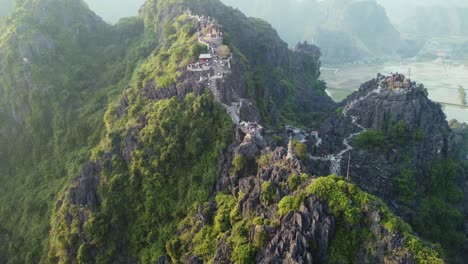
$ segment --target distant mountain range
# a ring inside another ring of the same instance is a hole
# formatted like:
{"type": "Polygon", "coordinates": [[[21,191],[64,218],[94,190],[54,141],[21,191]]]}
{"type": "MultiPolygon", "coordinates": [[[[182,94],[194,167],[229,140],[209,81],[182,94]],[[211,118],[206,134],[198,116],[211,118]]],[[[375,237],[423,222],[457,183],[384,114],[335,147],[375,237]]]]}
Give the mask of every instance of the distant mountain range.
{"type": "MultiPolygon", "coordinates": [[[[305,1],[291,0],[278,1],[270,0],[221,0],[226,4],[239,9],[249,16],[261,18],[272,24],[282,38],[292,47],[305,40],[319,46],[323,54],[322,61],[326,64],[337,64],[364,60],[385,59],[396,57],[404,57],[423,56],[436,57],[442,54],[455,58],[466,57],[464,51],[468,49],[468,42],[458,41],[454,44],[452,39],[439,39],[450,36],[468,37],[468,2],[455,0],[445,1],[408,1],[398,0],[394,1],[384,0],[367,1],[345,0],[327,0],[323,1],[309,0],[305,1]],[[438,37],[436,46],[432,41],[438,37]]],[[[109,0],[85,0],[90,8],[104,19],[107,23],[116,23],[121,17],[135,16],[145,0],[130,1],[126,0],[113,1],[109,0]]],[[[13,0],[0,0],[0,17],[5,16],[12,7],[13,0]]]]}
{"type": "Polygon", "coordinates": [[[279,33],[291,46],[300,41],[306,40],[312,42],[320,47],[324,56],[323,60],[330,63],[347,62],[379,56],[394,55],[401,45],[401,40],[398,31],[394,28],[386,14],[385,9],[376,2],[358,2],[350,0],[306,1],[299,2],[295,0],[277,2],[272,0],[222,0],[226,4],[238,8],[250,16],[259,17],[270,22],[279,33]]]}
{"type": "Polygon", "coordinates": [[[468,36],[468,7],[464,8],[458,7],[450,7],[432,6],[430,7],[421,7],[411,16],[405,19],[404,25],[402,25],[401,31],[405,33],[411,34],[416,36],[429,37],[452,36],[468,36]]]}

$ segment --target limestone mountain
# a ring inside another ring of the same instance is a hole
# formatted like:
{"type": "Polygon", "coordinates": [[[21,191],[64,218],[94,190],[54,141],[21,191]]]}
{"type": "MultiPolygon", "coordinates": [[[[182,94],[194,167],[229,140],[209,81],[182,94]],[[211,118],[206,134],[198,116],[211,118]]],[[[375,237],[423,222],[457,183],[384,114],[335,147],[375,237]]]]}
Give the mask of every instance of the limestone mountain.
{"type": "Polygon", "coordinates": [[[90,147],[102,136],[103,126],[102,119],[109,100],[125,87],[136,62],[143,55],[147,54],[145,48],[153,41],[140,39],[143,24],[137,19],[126,20],[112,28],[90,11],[82,1],[69,0],[65,1],[22,1],[2,26],[0,41],[0,117],[1,123],[0,144],[1,214],[0,226],[1,236],[7,238],[0,248],[0,260],[10,263],[35,262],[45,256],[50,226],[50,212],[57,194],[77,171],[89,154],[90,147]]]}
{"type": "Polygon", "coordinates": [[[433,242],[440,243],[446,250],[451,262],[462,263],[466,256],[467,241],[466,218],[468,212],[466,207],[467,179],[463,172],[464,168],[459,159],[465,159],[457,147],[463,140],[451,131],[440,105],[429,101],[423,85],[418,85],[402,75],[395,74],[391,76],[379,75],[374,79],[362,85],[359,91],[348,97],[336,111],[338,115],[325,120],[318,131],[319,142],[312,140],[309,145],[314,157],[311,166],[315,167],[314,172],[321,174],[334,173],[348,177],[365,191],[378,196],[388,203],[393,211],[403,217],[417,232],[433,242]]]}
{"type": "Polygon", "coordinates": [[[124,19],[113,26],[106,24],[80,0],[24,0],[18,5],[2,27],[0,39],[0,145],[0,241],[0,263],[227,263],[375,263],[390,262],[413,263],[463,263],[467,235],[462,230],[466,215],[461,208],[466,195],[456,184],[464,181],[456,147],[458,138],[447,125],[439,106],[429,101],[423,89],[399,76],[381,76],[371,81],[341,105],[335,104],[325,93],[325,84],[319,80],[321,52],[317,46],[302,42],[290,50],[269,24],[259,19],[250,18],[216,0],[148,0],[141,8],[137,17],[124,19]],[[352,154],[349,179],[337,176],[319,177],[333,173],[344,176],[346,156],[352,154]],[[410,190],[413,185],[420,186],[415,194],[410,190]],[[420,228],[428,223],[432,229],[420,228]]]}

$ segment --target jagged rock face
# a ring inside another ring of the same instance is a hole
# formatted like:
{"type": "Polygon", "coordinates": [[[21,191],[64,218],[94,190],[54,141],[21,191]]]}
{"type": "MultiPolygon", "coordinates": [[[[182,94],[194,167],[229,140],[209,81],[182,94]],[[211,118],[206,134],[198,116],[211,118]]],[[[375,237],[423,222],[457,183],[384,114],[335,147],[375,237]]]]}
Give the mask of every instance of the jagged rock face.
{"type": "MultiPolygon", "coordinates": [[[[218,180],[219,192],[229,191],[234,195],[242,193],[236,206],[244,219],[248,219],[253,216],[257,216],[263,219],[278,219],[279,223],[273,226],[258,224],[249,224],[249,241],[253,244],[257,233],[267,234],[268,239],[264,245],[260,246],[255,257],[255,263],[295,263],[327,263],[330,259],[330,251],[338,229],[343,228],[348,232],[363,229],[367,229],[372,240],[372,251],[364,244],[358,245],[354,256],[356,263],[415,263],[414,255],[407,249],[407,238],[397,231],[389,231],[383,224],[384,217],[381,209],[377,208],[362,213],[365,219],[362,223],[353,226],[343,223],[343,219],[338,219],[331,214],[328,201],[319,199],[316,195],[307,196],[299,207],[283,216],[278,216],[279,201],[284,197],[290,195],[299,195],[300,191],[294,191],[285,186],[291,174],[303,172],[304,168],[299,160],[295,158],[288,158],[286,149],[279,147],[273,150],[267,148],[262,151],[262,155],[267,155],[270,160],[268,164],[259,166],[256,176],[251,176],[251,171],[244,171],[218,180]],[[273,184],[276,195],[270,203],[262,199],[262,186],[266,183],[273,184]]],[[[214,263],[233,263],[231,256],[234,252],[230,236],[236,231],[231,230],[225,233],[216,244],[214,259],[214,263]]],[[[198,230],[212,222],[209,218],[216,214],[217,206],[211,203],[200,209],[194,217],[194,222],[204,224],[196,226],[198,230]]],[[[257,147],[252,143],[230,147],[229,155],[253,155],[257,147]]],[[[193,252],[189,251],[185,258],[185,263],[207,263],[193,252]]],[[[303,186],[317,179],[312,177],[303,186]]],[[[226,163],[231,163],[231,159],[227,159],[226,163]]],[[[181,236],[185,235],[182,230],[181,236]]]]}
{"type": "Polygon", "coordinates": [[[406,238],[402,235],[397,233],[393,233],[386,230],[380,223],[382,217],[380,211],[374,211],[369,213],[368,217],[371,223],[371,231],[375,237],[382,238],[378,242],[376,246],[376,251],[373,258],[366,258],[364,255],[362,263],[406,263],[411,264],[415,263],[414,255],[413,257],[408,250],[403,247],[406,245],[406,238]],[[398,252],[398,254],[390,255],[385,252],[398,252]]]}
{"type": "Polygon", "coordinates": [[[92,162],[89,162],[84,168],[82,172],[78,177],[74,179],[72,185],[74,186],[70,188],[70,193],[68,198],[71,204],[78,205],[81,207],[88,206],[92,208],[96,208],[100,203],[100,199],[98,193],[99,180],[99,176],[101,169],[99,165],[92,162]]]}
{"type": "MultiPolygon", "coordinates": [[[[329,250],[330,244],[334,237],[337,224],[334,218],[327,213],[326,206],[313,196],[306,199],[298,211],[291,212],[282,219],[280,227],[270,241],[257,257],[257,263],[327,263],[329,254],[329,250]]],[[[376,245],[376,249],[372,256],[368,256],[361,251],[357,261],[360,263],[415,263],[414,258],[408,251],[404,249],[406,239],[400,234],[388,232],[380,223],[381,217],[379,211],[375,211],[369,214],[369,218],[371,222],[371,231],[374,236],[380,238],[376,245]],[[392,255],[387,253],[390,252],[399,252],[399,255],[392,255]]]]}
{"type": "Polygon", "coordinates": [[[298,210],[290,213],[282,219],[280,228],[257,258],[257,263],[325,263],[328,255],[328,249],[330,242],[333,237],[333,231],[335,227],[334,218],[328,215],[323,205],[314,197],[308,197],[298,210]]]}
{"type": "MultiPolygon", "coordinates": [[[[220,97],[221,102],[225,103],[229,103],[235,101],[239,98],[248,98],[247,90],[245,72],[246,74],[247,69],[246,65],[238,60],[231,62],[231,73],[223,79],[218,83],[218,90],[220,97]]],[[[245,119],[248,120],[253,120],[251,119],[245,119]]]]}
{"type": "Polygon", "coordinates": [[[202,94],[205,89],[207,85],[207,81],[199,82],[198,80],[201,74],[196,73],[184,70],[178,79],[177,82],[167,87],[156,87],[153,79],[148,81],[140,92],[141,96],[150,100],[155,101],[172,98],[173,97],[183,98],[189,93],[194,93],[198,95],[202,94]]]}

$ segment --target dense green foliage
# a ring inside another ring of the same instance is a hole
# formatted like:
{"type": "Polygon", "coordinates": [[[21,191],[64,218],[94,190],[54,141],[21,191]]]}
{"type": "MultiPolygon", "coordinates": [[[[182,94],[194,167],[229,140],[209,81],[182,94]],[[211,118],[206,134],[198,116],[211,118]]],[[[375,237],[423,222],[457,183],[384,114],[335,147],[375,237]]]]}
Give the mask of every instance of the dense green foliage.
{"type": "Polygon", "coordinates": [[[369,130],[362,133],[355,137],[353,142],[360,148],[367,149],[377,148],[381,148],[385,146],[387,142],[386,141],[385,133],[381,131],[371,130],[369,130]]]}
{"type": "Polygon", "coordinates": [[[459,258],[464,246],[467,242],[462,230],[463,230],[464,215],[460,205],[463,201],[463,192],[458,181],[460,173],[460,167],[458,163],[452,160],[439,160],[434,161],[422,186],[417,189],[416,201],[420,204],[416,212],[414,221],[411,223],[416,231],[425,238],[432,242],[441,244],[450,259],[454,261],[461,262],[459,258]]]}
{"type": "Polygon", "coordinates": [[[292,142],[292,146],[293,152],[299,159],[304,161],[308,159],[309,157],[309,153],[307,149],[307,145],[305,145],[305,144],[293,139],[292,142]]]}
{"type": "Polygon", "coordinates": [[[261,198],[264,203],[269,204],[276,198],[277,194],[277,189],[275,185],[271,182],[270,181],[266,181],[262,183],[262,189],[261,198]]]}
{"type": "Polygon", "coordinates": [[[401,204],[406,205],[410,205],[410,204],[415,202],[417,185],[415,174],[413,171],[407,169],[403,169],[396,179],[396,185],[398,192],[398,199],[401,204]]]}
{"type": "Polygon", "coordinates": [[[280,216],[284,216],[290,212],[298,209],[301,202],[300,199],[296,199],[296,197],[294,196],[286,196],[282,198],[278,204],[278,213],[280,216]]]}
{"type": "Polygon", "coordinates": [[[257,160],[257,164],[261,167],[267,167],[272,161],[273,154],[272,153],[268,153],[266,154],[262,154],[257,160]]]}
{"type": "Polygon", "coordinates": [[[235,173],[240,172],[245,168],[247,162],[245,157],[241,154],[238,154],[234,156],[232,163],[233,169],[235,173]]]}
{"type": "Polygon", "coordinates": [[[399,147],[412,142],[413,141],[419,141],[424,139],[424,132],[419,129],[415,132],[413,134],[409,132],[404,121],[401,121],[387,129],[383,130],[379,130],[369,129],[358,135],[353,139],[354,144],[360,148],[368,150],[387,150],[392,148],[399,147]]]}
{"type": "MultiPolygon", "coordinates": [[[[120,155],[113,155],[111,167],[101,172],[100,194],[103,200],[99,210],[92,213],[86,225],[89,230],[84,240],[70,240],[74,233],[73,228],[65,228],[63,224],[67,212],[72,215],[74,206],[63,205],[58,214],[54,216],[52,234],[54,238],[50,246],[49,257],[51,261],[66,261],[67,257],[59,253],[68,248],[78,247],[78,258],[88,258],[91,251],[95,249],[98,253],[96,259],[101,262],[111,263],[120,258],[137,259],[144,263],[156,261],[165,254],[165,245],[176,229],[178,222],[188,213],[189,209],[208,200],[211,188],[217,177],[216,161],[220,152],[224,150],[231,139],[231,134],[229,129],[230,121],[223,108],[217,105],[208,91],[198,97],[190,93],[182,101],[174,97],[153,102],[140,96],[140,89],[153,80],[157,88],[165,87],[175,82],[180,75],[180,69],[197,55],[198,45],[192,24],[184,22],[186,16],[180,16],[159,25],[160,28],[172,28],[165,31],[164,43],[151,54],[136,70],[130,83],[130,88],[124,92],[129,101],[128,114],[120,118],[116,115],[119,105],[110,106],[105,118],[107,134],[95,150],[94,158],[98,160],[116,148],[125,148],[125,136],[134,129],[141,115],[145,116],[146,124],[137,134],[138,148],[132,152],[132,160],[129,165],[120,155]]],[[[217,219],[216,229],[226,229],[223,219],[217,219]]]]}
{"type": "Polygon", "coordinates": [[[298,173],[294,173],[288,178],[287,185],[288,183],[288,187],[291,192],[295,190],[304,182],[308,179],[308,175],[303,173],[299,175],[298,173]]]}
{"type": "MultiPolygon", "coordinates": [[[[459,163],[453,160],[444,159],[432,161],[430,167],[426,170],[410,170],[406,165],[402,166],[399,174],[395,177],[394,182],[397,193],[397,199],[406,215],[411,215],[409,222],[416,232],[424,238],[434,243],[439,243],[450,261],[457,263],[461,262],[461,253],[467,240],[463,233],[463,226],[464,216],[460,206],[464,198],[463,190],[459,187],[461,171],[459,163]]],[[[404,122],[400,122],[384,130],[368,130],[355,137],[354,142],[358,147],[372,151],[387,151],[403,148],[400,155],[403,162],[407,163],[410,159],[407,154],[410,146],[424,139],[424,133],[420,128],[414,133],[409,132],[404,122]]]]}
{"type": "MultiPolygon", "coordinates": [[[[174,232],[178,222],[194,204],[202,203],[209,198],[209,191],[217,176],[216,161],[219,152],[224,149],[229,138],[229,120],[222,109],[215,106],[212,98],[207,94],[200,97],[188,96],[183,103],[175,99],[159,101],[148,114],[148,125],[141,131],[140,138],[143,148],[134,151],[132,163],[128,168],[124,162],[114,157],[112,170],[102,173],[101,193],[104,198],[102,207],[89,224],[95,230],[91,235],[91,246],[105,245],[99,257],[103,262],[113,262],[116,250],[139,258],[143,262],[154,262],[165,253],[164,248],[165,243],[174,232]],[[129,248],[123,247],[121,240],[126,240],[129,248]],[[119,231],[113,230],[111,238],[108,233],[116,227],[119,231]],[[126,204],[125,210],[122,206],[124,200],[126,204]]],[[[217,228],[223,229],[223,220],[219,219],[217,228]]]]}
{"type": "Polygon", "coordinates": [[[0,258],[7,263],[36,263],[45,256],[48,242],[50,215],[57,194],[78,171],[89,155],[91,146],[96,143],[103,134],[103,117],[107,104],[123,90],[137,60],[146,54],[144,48],[152,43],[141,41],[142,25],[138,19],[130,19],[113,27],[108,26],[98,19],[79,1],[42,1],[45,6],[38,8],[36,2],[27,8],[19,6],[5,22],[0,32],[0,93],[0,120],[2,124],[0,136],[0,193],[0,236],[8,236],[5,248],[0,246],[0,258]]]}
{"type": "MultiPolygon", "coordinates": [[[[298,98],[300,91],[298,88],[302,85],[297,72],[293,67],[279,67],[273,68],[268,66],[256,67],[256,70],[249,75],[248,86],[248,90],[253,97],[257,98],[256,102],[260,110],[262,117],[266,124],[278,125],[283,124],[290,124],[300,126],[306,124],[309,126],[317,125],[320,120],[324,117],[323,112],[326,112],[326,108],[319,111],[313,105],[307,104],[298,98]],[[272,120],[272,118],[268,113],[268,108],[273,107],[273,105],[278,108],[279,115],[278,120],[272,120]],[[273,88],[267,84],[274,83],[278,86],[273,88]],[[270,89],[268,92],[266,89],[270,89]]],[[[309,67],[316,70],[311,70],[306,73],[307,81],[307,85],[310,85],[310,89],[314,89],[316,93],[324,94],[325,86],[323,82],[317,80],[316,71],[319,66],[318,62],[314,62],[313,58],[309,58],[309,63],[314,65],[309,67]]]]}

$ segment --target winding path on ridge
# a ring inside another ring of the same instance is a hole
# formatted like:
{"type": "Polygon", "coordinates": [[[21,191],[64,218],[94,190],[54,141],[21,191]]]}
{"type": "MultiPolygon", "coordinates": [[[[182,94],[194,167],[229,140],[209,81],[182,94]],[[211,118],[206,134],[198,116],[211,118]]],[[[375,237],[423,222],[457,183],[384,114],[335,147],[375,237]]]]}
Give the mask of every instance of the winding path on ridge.
{"type": "MultiPolygon", "coordinates": [[[[223,106],[230,117],[235,124],[239,126],[240,120],[240,110],[243,104],[242,98],[237,99],[240,101],[231,102],[231,105],[227,105],[220,100],[220,97],[217,84],[217,81],[224,79],[224,76],[231,73],[230,66],[232,55],[228,60],[214,59],[211,63],[210,67],[214,72],[214,76],[208,76],[208,87],[213,95],[216,101],[223,106]]],[[[218,47],[207,42],[203,40],[203,36],[201,30],[197,28],[198,34],[198,42],[206,46],[213,58],[219,58],[219,54],[218,47]]],[[[191,14],[191,12],[187,12],[187,15],[192,19],[202,24],[208,22],[209,19],[203,16],[199,16],[191,14]]]]}
{"type": "MultiPolygon", "coordinates": [[[[341,171],[341,162],[345,154],[354,149],[350,144],[351,140],[355,137],[367,131],[367,129],[358,123],[358,117],[354,116],[350,116],[353,124],[360,129],[360,131],[349,135],[348,137],[343,139],[342,144],[346,147],[337,154],[330,154],[324,157],[320,157],[309,155],[312,160],[325,161],[331,161],[330,174],[340,175],[341,171]]],[[[362,101],[374,94],[380,94],[383,90],[381,84],[379,84],[378,88],[370,92],[366,95],[348,103],[345,107],[342,114],[345,118],[348,117],[348,111],[352,109],[357,103],[362,101]]],[[[317,135],[317,142],[316,146],[318,147],[323,140],[317,135]]]]}

